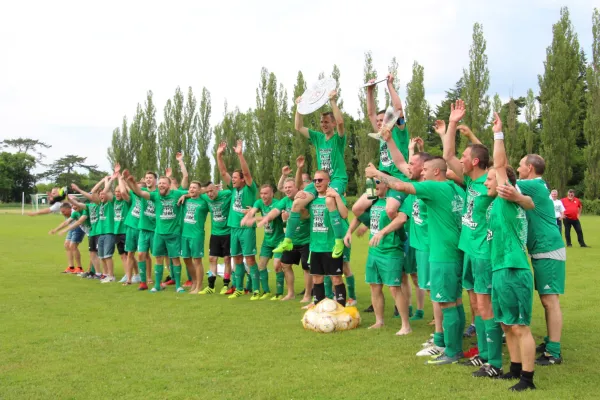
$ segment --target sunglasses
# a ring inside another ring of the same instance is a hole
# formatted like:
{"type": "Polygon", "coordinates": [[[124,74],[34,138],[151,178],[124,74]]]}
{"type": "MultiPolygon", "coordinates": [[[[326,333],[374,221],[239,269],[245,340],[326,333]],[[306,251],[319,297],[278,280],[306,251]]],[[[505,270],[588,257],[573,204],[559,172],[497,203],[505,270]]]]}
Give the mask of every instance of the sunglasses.
{"type": "Polygon", "coordinates": [[[374,178],[374,183],[377,185],[381,183],[381,180],[375,179],[374,178]]]}
{"type": "Polygon", "coordinates": [[[317,178],[313,179],[313,182],[316,183],[320,183],[324,181],[324,179],[322,178],[317,178]]]}

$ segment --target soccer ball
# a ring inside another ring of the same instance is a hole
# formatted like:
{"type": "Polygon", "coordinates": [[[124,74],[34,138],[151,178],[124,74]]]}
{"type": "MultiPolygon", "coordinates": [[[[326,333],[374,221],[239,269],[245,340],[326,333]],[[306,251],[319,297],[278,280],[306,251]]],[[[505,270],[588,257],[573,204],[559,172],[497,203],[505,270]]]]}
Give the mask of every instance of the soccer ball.
{"type": "Polygon", "coordinates": [[[313,309],[306,311],[306,312],[303,317],[302,322],[305,329],[314,330],[318,329],[317,328],[317,324],[319,320],[319,316],[313,309]]]}
{"type": "Polygon", "coordinates": [[[333,332],[335,329],[336,325],[333,317],[329,315],[323,315],[319,318],[317,326],[320,332],[327,333],[333,332]]]}
{"type": "Polygon", "coordinates": [[[316,305],[315,310],[319,313],[328,313],[333,312],[337,310],[338,303],[335,301],[328,298],[324,299],[316,305]]]}
{"type": "Polygon", "coordinates": [[[352,322],[352,318],[349,314],[345,313],[342,313],[336,316],[336,330],[347,330],[352,322]]]}

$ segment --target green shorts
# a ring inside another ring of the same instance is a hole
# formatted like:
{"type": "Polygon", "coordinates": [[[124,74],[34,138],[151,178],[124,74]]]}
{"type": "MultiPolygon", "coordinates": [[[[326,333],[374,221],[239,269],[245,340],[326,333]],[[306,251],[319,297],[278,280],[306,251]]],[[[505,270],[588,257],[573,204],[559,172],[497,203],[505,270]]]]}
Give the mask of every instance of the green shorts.
{"type": "Polygon", "coordinates": [[[205,238],[204,233],[201,237],[193,238],[181,237],[181,257],[186,258],[204,258],[204,242],[205,238]]]}
{"type": "Polygon", "coordinates": [[[466,254],[464,255],[463,264],[462,287],[468,291],[474,289],[474,280],[472,264],[470,256],[466,254]]]}
{"type": "Polygon", "coordinates": [[[382,284],[388,286],[401,286],[402,268],[404,261],[404,257],[384,257],[380,255],[369,254],[367,258],[365,273],[366,275],[365,282],[368,284],[382,284]]]}
{"type": "Polygon", "coordinates": [[[160,234],[155,234],[152,248],[154,257],[161,257],[178,258],[181,254],[181,236],[177,234],[164,235],[160,234]]]}
{"type": "MultiPolygon", "coordinates": [[[[344,195],[346,191],[347,182],[338,179],[334,179],[330,181],[329,186],[335,190],[341,195],[344,195]]],[[[309,184],[302,190],[305,192],[310,194],[314,197],[316,198],[317,196],[317,192],[313,182],[309,184]]]]}
{"type": "Polygon", "coordinates": [[[138,251],[138,247],[140,231],[138,229],[127,226],[126,229],[125,238],[126,236],[125,245],[125,251],[128,252],[134,252],[138,251]]]}
{"type": "Polygon", "coordinates": [[[138,245],[138,251],[143,253],[152,252],[153,255],[154,253],[153,247],[155,232],[153,231],[143,230],[139,230],[138,245]]]}
{"type": "Polygon", "coordinates": [[[430,253],[428,251],[416,250],[415,258],[416,258],[417,269],[418,283],[420,288],[424,290],[430,290],[430,268],[429,257],[430,253]]]}
{"type": "Polygon", "coordinates": [[[444,262],[430,262],[430,291],[431,300],[435,302],[455,302],[462,297],[462,287],[461,283],[462,279],[462,260],[458,261],[444,262]]]}
{"type": "Polygon", "coordinates": [[[351,249],[347,247],[344,247],[343,254],[343,262],[350,262],[351,249]]]}
{"type": "Polygon", "coordinates": [[[272,258],[277,259],[281,259],[283,253],[273,253],[273,250],[278,246],[271,246],[263,242],[261,246],[260,255],[260,257],[265,257],[270,259],[272,258]]]}
{"type": "Polygon", "coordinates": [[[407,253],[405,253],[405,259],[403,265],[403,272],[406,274],[417,274],[416,251],[418,251],[414,248],[409,246],[408,249],[407,253]]]}
{"type": "Polygon", "coordinates": [[[565,288],[565,277],[566,261],[543,258],[544,259],[532,259],[535,282],[535,288],[540,295],[557,294],[561,295],[564,294],[565,288]]]}
{"type": "MultiPolygon", "coordinates": [[[[465,270],[468,259],[469,267],[472,272],[473,282],[473,289],[476,294],[485,294],[490,295],[492,290],[492,266],[490,260],[472,257],[465,254],[465,270]]],[[[465,286],[464,279],[465,275],[463,271],[463,287],[465,286]]]]}
{"type": "Polygon", "coordinates": [[[530,269],[519,269],[507,268],[494,271],[492,275],[492,304],[495,321],[507,325],[524,325],[529,326],[531,321],[533,298],[533,278],[530,269]]]}
{"type": "Polygon", "coordinates": [[[241,255],[246,256],[252,256],[256,255],[256,228],[231,228],[230,241],[230,253],[232,257],[241,255]]]}

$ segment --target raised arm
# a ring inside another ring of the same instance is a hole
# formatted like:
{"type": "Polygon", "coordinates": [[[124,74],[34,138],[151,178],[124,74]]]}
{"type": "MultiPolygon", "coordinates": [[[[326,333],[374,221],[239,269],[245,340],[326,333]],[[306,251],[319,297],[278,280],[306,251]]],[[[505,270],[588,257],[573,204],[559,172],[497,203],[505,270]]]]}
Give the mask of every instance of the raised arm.
{"type": "Polygon", "coordinates": [[[52,212],[50,208],[47,208],[33,212],[27,212],[26,215],[29,216],[36,216],[40,215],[51,214],[52,212]]]}
{"type": "Polygon", "coordinates": [[[304,165],[305,163],[305,157],[301,155],[297,157],[296,162],[297,168],[295,178],[295,183],[298,190],[301,190],[303,183],[302,177],[304,165]]]}
{"type": "MultiPolygon", "coordinates": [[[[377,112],[374,93],[375,85],[367,86],[367,93],[366,97],[367,105],[367,113],[372,126],[374,132],[378,132],[377,123],[377,112]]],[[[376,79],[371,79],[368,83],[373,83],[376,79]]]]}
{"type": "Polygon", "coordinates": [[[183,160],[183,155],[180,151],[176,154],[176,158],[179,164],[182,175],[181,186],[184,189],[188,189],[189,185],[189,177],[187,169],[183,160]]]}
{"type": "Polygon", "coordinates": [[[466,137],[471,143],[476,144],[481,144],[481,142],[475,135],[468,126],[464,125],[458,125],[457,128],[461,134],[462,135],[466,137]]]}
{"type": "Polygon", "coordinates": [[[78,207],[80,209],[85,209],[86,207],[86,205],[85,204],[78,201],[76,199],[74,196],[68,195],[64,200],[74,206],[78,207]]]}
{"type": "Polygon", "coordinates": [[[333,90],[329,95],[330,103],[334,117],[336,121],[338,136],[343,137],[345,133],[344,122],[343,116],[337,104],[337,90],[333,90]]]}
{"type": "Polygon", "coordinates": [[[127,185],[124,180],[121,174],[119,174],[118,177],[118,187],[121,193],[122,198],[128,203],[130,203],[131,199],[127,185]]]}
{"type": "Polygon", "coordinates": [[[96,184],[92,190],[92,194],[86,192],[81,189],[75,184],[71,184],[71,188],[79,193],[83,196],[89,201],[95,203],[99,203],[100,201],[99,197],[97,193],[98,190],[100,186],[100,184],[106,180],[102,179],[98,184],[96,184]]]}
{"type": "Polygon", "coordinates": [[[282,168],[281,178],[280,176],[280,178],[277,185],[277,190],[281,192],[283,192],[283,188],[285,180],[290,174],[291,172],[291,168],[287,165],[282,168]]]}
{"type": "MultiPolygon", "coordinates": [[[[400,112],[400,117],[404,119],[404,114],[401,100],[394,86],[394,78],[392,74],[388,74],[387,79],[387,85],[390,96],[390,99],[394,109],[400,112]]],[[[401,125],[400,128],[403,129],[405,125],[401,125]]]]}
{"type": "MultiPolygon", "coordinates": [[[[460,161],[456,156],[455,141],[456,131],[458,122],[464,117],[465,113],[464,101],[458,99],[455,104],[451,104],[451,110],[449,124],[445,134],[442,136],[443,146],[443,157],[449,167],[459,178],[464,179],[464,174],[462,165],[460,161]]],[[[436,130],[437,132],[438,126],[441,121],[436,121],[436,130]]]]}
{"type": "Polygon", "coordinates": [[[111,189],[112,185],[112,183],[118,176],[119,175],[115,173],[111,176],[105,178],[105,183],[104,187],[103,192],[108,202],[112,201],[113,197],[113,194],[111,189]]]}
{"type": "Polygon", "coordinates": [[[229,186],[229,185],[231,181],[231,177],[229,173],[227,172],[227,168],[224,162],[223,157],[223,153],[225,150],[227,146],[226,142],[221,142],[217,150],[217,164],[222,180],[225,184],[225,186],[229,186]]]}
{"type": "Polygon", "coordinates": [[[496,172],[496,178],[498,186],[502,186],[507,185],[508,179],[506,170],[508,163],[504,143],[504,135],[502,131],[502,123],[499,116],[495,111],[492,129],[494,133],[494,141],[493,156],[494,168],[496,172]]]}
{"type": "Polygon", "coordinates": [[[249,167],[244,157],[243,152],[243,144],[242,140],[238,140],[236,146],[234,150],[238,157],[240,162],[240,166],[243,174],[246,185],[251,186],[253,181],[249,167]]]}
{"type": "MultiPolygon", "coordinates": [[[[295,119],[295,127],[296,131],[297,131],[307,138],[309,138],[309,135],[308,128],[305,127],[303,123],[303,117],[298,111],[296,106],[295,119]]],[[[298,106],[302,98],[301,96],[296,99],[296,103],[298,106]]]]}
{"type": "Polygon", "coordinates": [[[399,179],[383,173],[375,168],[375,166],[370,162],[365,170],[365,176],[369,178],[377,178],[388,185],[389,188],[409,194],[416,194],[414,187],[411,183],[404,182],[399,179]]]}
{"type": "Polygon", "coordinates": [[[143,191],[140,189],[135,181],[134,177],[129,174],[128,170],[124,170],[123,173],[123,178],[131,190],[139,197],[143,198],[147,200],[150,200],[150,193],[145,191],[143,191]]]}
{"type": "Polygon", "coordinates": [[[399,170],[406,176],[410,176],[409,167],[407,162],[402,154],[399,150],[391,134],[390,130],[383,126],[381,133],[382,139],[387,142],[388,150],[394,163],[399,170]]]}

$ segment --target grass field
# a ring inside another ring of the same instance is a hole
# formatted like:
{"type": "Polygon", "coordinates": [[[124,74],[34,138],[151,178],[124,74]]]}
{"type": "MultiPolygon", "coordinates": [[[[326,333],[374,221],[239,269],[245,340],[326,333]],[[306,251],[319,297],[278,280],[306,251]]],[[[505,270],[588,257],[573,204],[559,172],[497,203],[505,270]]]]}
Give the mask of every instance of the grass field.
{"type": "MultiPolygon", "coordinates": [[[[374,322],[374,315],[362,313],[363,323],[357,330],[326,335],[303,330],[300,321],[303,314],[298,302],[249,302],[249,295],[232,301],[216,294],[207,297],[174,293],[172,288],[156,295],[115,284],[105,284],[59,274],[66,267],[61,238],[47,235],[48,230],[62,221],[59,216],[29,217],[0,213],[0,278],[4,285],[0,293],[0,399],[191,399],[245,398],[258,399],[401,399],[431,398],[474,399],[533,398],[538,399],[597,398],[598,366],[600,362],[600,342],[594,338],[600,327],[597,311],[600,295],[594,286],[600,275],[600,217],[584,217],[582,224],[590,249],[568,248],[567,293],[561,300],[564,314],[563,365],[537,369],[535,378],[538,391],[516,395],[508,392],[506,382],[474,379],[470,375],[472,369],[456,365],[435,367],[423,365],[425,360],[414,356],[433,329],[426,324],[431,317],[431,306],[426,306],[426,319],[413,325],[413,335],[396,338],[400,320],[393,319],[389,293],[387,299],[386,327],[375,332],[365,328],[374,322]]],[[[357,277],[359,311],[370,303],[363,274],[368,244],[364,238],[355,240],[352,255],[352,268],[357,277]]],[[[532,328],[537,342],[545,333],[542,308],[536,298],[532,328]]],[[[301,290],[301,271],[297,269],[296,289],[301,290]]],[[[119,261],[115,261],[119,278],[122,270],[119,261]]],[[[505,348],[505,367],[508,355],[505,348]]]]}

